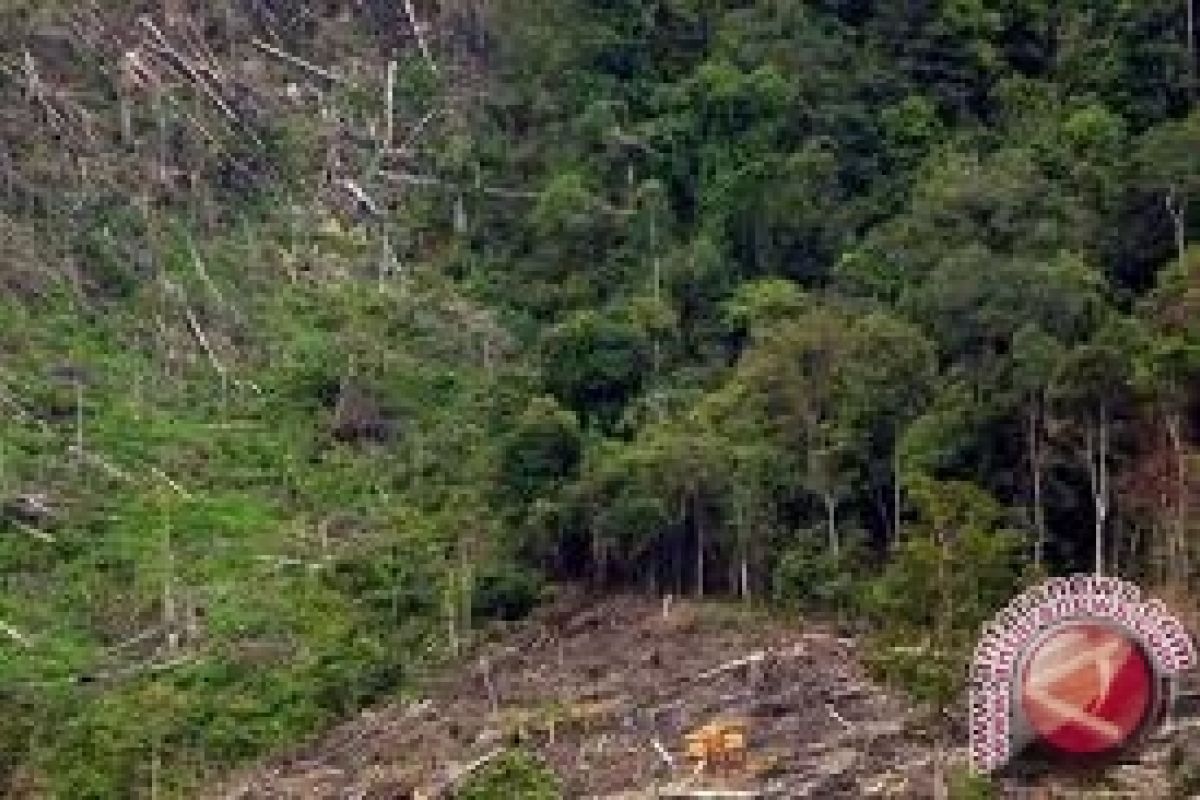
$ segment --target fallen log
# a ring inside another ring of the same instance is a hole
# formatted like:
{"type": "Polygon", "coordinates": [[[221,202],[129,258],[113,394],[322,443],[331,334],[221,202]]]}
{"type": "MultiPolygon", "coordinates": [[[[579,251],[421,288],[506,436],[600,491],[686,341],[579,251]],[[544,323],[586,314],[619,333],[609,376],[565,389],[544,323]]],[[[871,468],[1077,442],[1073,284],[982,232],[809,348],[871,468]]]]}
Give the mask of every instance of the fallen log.
{"type": "Polygon", "coordinates": [[[749,655],[724,663],[697,675],[695,680],[702,681],[708,680],[716,676],[761,662],[765,659],[767,655],[766,651],[757,651],[749,655]]]}

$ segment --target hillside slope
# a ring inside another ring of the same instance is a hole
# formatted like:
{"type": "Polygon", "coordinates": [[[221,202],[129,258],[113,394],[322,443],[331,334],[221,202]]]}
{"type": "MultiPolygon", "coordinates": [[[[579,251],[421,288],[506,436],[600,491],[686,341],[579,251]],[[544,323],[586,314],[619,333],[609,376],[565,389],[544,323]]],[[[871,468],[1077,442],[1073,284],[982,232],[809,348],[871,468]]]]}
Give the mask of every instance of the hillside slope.
{"type": "Polygon", "coordinates": [[[580,597],[559,601],[506,632],[496,632],[463,667],[427,682],[411,700],[375,709],[209,795],[240,800],[275,798],[396,798],[440,795],[465,766],[501,747],[519,744],[537,754],[559,777],[567,797],[650,797],[654,787],[755,789],[780,797],[930,797],[932,750],[905,706],[867,678],[856,660],[856,643],[825,626],[785,621],[723,605],[676,602],[665,617],[660,603],[630,595],[595,601],[580,597]],[[684,735],[712,720],[739,719],[747,722],[748,752],[745,766],[696,774],[684,751],[684,735]]]}
{"type": "MultiPolygon", "coordinates": [[[[549,582],[584,582],[605,591],[747,600],[852,617],[887,660],[880,672],[938,720],[959,707],[966,660],[982,622],[1033,578],[1083,569],[1120,574],[1194,607],[1200,574],[1200,224],[1200,87],[1193,6],[1174,0],[729,0],[0,0],[0,793],[25,800],[181,799],[413,687],[426,669],[473,646],[480,627],[527,614],[549,582]]],[[[695,701],[685,720],[597,721],[599,734],[560,732],[538,751],[581,791],[612,791],[650,778],[649,733],[677,750],[679,733],[711,712],[749,713],[767,750],[811,722],[826,753],[788,751],[780,780],[809,781],[877,717],[850,699],[845,733],[805,688],[775,717],[732,695],[749,675],[685,681],[757,647],[814,649],[816,687],[836,686],[844,645],[802,638],[813,631],[656,633],[647,606],[618,635],[602,628],[563,641],[601,659],[591,679],[567,676],[561,705],[589,702],[590,680],[613,679],[620,710],[695,701]],[[675,644],[674,662],[635,666],[656,635],[675,644]],[[613,741],[643,750],[616,758],[613,741]]],[[[412,748],[431,762],[411,779],[436,784],[440,767],[488,754],[510,724],[486,721],[473,678],[451,667],[412,748]],[[475,697],[455,723],[453,694],[475,697]]],[[[565,670],[535,638],[497,679],[497,702],[554,719],[534,690],[565,670]]],[[[879,733],[877,744],[902,772],[919,740],[879,733]]],[[[800,687],[801,657],[777,667],[800,687]]]]}

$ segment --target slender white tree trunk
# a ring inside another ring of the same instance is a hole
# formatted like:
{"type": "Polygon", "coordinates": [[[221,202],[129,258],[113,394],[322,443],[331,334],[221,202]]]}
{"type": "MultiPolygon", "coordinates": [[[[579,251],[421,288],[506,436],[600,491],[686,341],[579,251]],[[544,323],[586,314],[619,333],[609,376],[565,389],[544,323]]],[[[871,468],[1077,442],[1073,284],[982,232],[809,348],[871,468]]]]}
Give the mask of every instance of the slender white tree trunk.
{"type": "Polygon", "coordinates": [[[1186,20],[1189,87],[1189,92],[1194,100],[1197,90],[1197,77],[1196,72],[1197,66],[1196,55],[1196,33],[1195,0],[1186,0],[1186,20]]]}
{"type": "Polygon", "coordinates": [[[164,509],[163,538],[164,575],[162,588],[163,608],[163,622],[166,635],[166,643],[168,654],[174,655],[179,648],[179,638],[175,597],[173,584],[174,580],[174,559],[169,511],[164,509]]]}
{"type": "Polygon", "coordinates": [[[703,598],[705,594],[705,554],[706,540],[703,516],[699,501],[698,492],[693,491],[692,498],[693,511],[695,519],[697,543],[696,564],[696,589],[698,597],[703,598]]]}
{"type": "Polygon", "coordinates": [[[1043,564],[1045,545],[1047,536],[1046,529],[1042,482],[1043,458],[1039,414],[1036,405],[1030,405],[1027,416],[1027,434],[1032,496],[1032,518],[1035,534],[1034,563],[1039,567],[1043,564]]]}
{"type": "Polygon", "coordinates": [[[1102,405],[1098,418],[1094,423],[1089,424],[1085,433],[1085,455],[1088,462],[1089,479],[1094,503],[1094,539],[1095,573],[1102,576],[1104,569],[1104,532],[1109,511],[1108,440],[1109,435],[1106,408],[1102,405]]]}
{"type": "Polygon", "coordinates": [[[901,539],[901,505],[902,489],[899,459],[899,450],[898,443],[893,445],[893,462],[892,466],[893,478],[893,531],[892,546],[894,550],[899,544],[901,539]]]}
{"type": "Polygon", "coordinates": [[[1171,412],[1166,415],[1166,426],[1171,445],[1175,470],[1176,496],[1175,500],[1174,539],[1170,564],[1174,579],[1186,581],[1190,575],[1190,554],[1187,541],[1187,534],[1189,509],[1187,457],[1183,446],[1182,423],[1181,415],[1177,412],[1171,412]]]}
{"type": "Polygon", "coordinates": [[[837,502],[836,498],[832,492],[824,492],[823,496],[826,512],[827,531],[829,551],[836,559],[840,553],[840,543],[837,530],[836,519],[836,512],[837,502]]]}

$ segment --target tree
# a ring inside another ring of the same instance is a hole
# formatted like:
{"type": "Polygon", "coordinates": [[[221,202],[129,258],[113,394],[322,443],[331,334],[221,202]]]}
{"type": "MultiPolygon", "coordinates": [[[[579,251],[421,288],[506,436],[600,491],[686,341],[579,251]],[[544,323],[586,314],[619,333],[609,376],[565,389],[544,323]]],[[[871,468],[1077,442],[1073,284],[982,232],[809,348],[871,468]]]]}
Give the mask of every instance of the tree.
{"type": "Polygon", "coordinates": [[[1167,559],[1174,581],[1187,581],[1191,565],[1191,549],[1188,542],[1189,510],[1191,490],[1189,417],[1193,402],[1191,389],[1200,378],[1200,328],[1193,313],[1197,296],[1196,279],[1200,272],[1195,254],[1189,251],[1183,261],[1164,270],[1159,277],[1159,285],[1144,304],[1145,329],[1135,365],[1135,381],[1144,399],[1148,400],[1162,424],[1171,455],[1173,484],[1170,494],[1174,508],[1172,529],[1167,552],[1167,559]]]}
{"type": "Polygon", "coordinates": [[[1012,385],[1022,409],[1028,476],[1030,517],[1035,536],[1034,563],[1039,567],[1043,564],[1047,535],[1044,489],[1045,472],[1047,465],[1049,394],[1056,368],[1063,358],[1062,345],[1035,325],[1025,325],[1014,335],[1012,346],[1012,385]]]}
{"type": "Polygon", "coordinates": [[[642,330],[616,312],[583,311],[548,331],[542,347],[545,381],[550,392],[583,419],[603,427],[615,424],[625,406],[641,388],[652,362],[651,344],[642,330]]]}
{"type": "Polygon", "coordinates": [[[1006,602],[1020,585],[1020,537],[1006,527],[1004,511],[995,500],[970,483],[936,480],[919,474],[910,480],[910,493],[918,517],[911,536],[904,541],[878,579],[871,585],[864,605],[877,627],[870,661],[886,678],[901,685],[923,705],[938,736],[938,771],[944,768],[941,759],[952,705],[959,699],[967,672],[967,663],[983,623],[1006,602]]]}
{"type": "Polygon", "coordinates": [[[1126,398],[1130,377],[1129,356],[1116,344],[1122,339],[1115,328],[1108,328],[1102,337],[1071,349],[1064,356],[1057,369],[1051,391],[1061,416],[1072,421],[1079,440],[1078,451],[1086,470],[1093,507],[1094,535],[1094,570],[1097,575],[1103,574],[1105,562],[1105,533],[1112,506],[1111,476],[1113,419],[1115,411],[1126,398]]]}
{"type": "Polygon", "coordinates": [[[754,400],[752,387],[735,377],[701,398],[690,413],[695,424],[716,434],[726,455],[729,472],[729,503],[736,551],[735,575],[730,585],[736,585],[743,600],[750,599],[763,550],[761,544],[774,525],[778,500],[785,493],[787,484],[794,479],[794,459],[771,433],[769,421],[754,400]]]}
{"type": "Polygon", "coordinates": [[[839,546],[836,513],[838,497],[844,490],[848,475],[844,467],[847,446],[851,441],[841,411],[845,385],[844,367],[850,354],[851,330],[846,318],[831,308],[818,307],[798,317],[784,320],[763,330],[754,345],[745,352],[738,368],[738,380],[745,384],[748,396],[762,404],[759,411],[782,446],[800,456],[804,485],[824,504],[830,552],[836,552],[839,546]]]}
{"type": "Polygon", "coordinates": [[[933,344],[914,325],[882,312],[872,312],[857,319],[854,324],[852,347],[845,361],[846,391],[842,408],[844,427],[854,433],[858,452],[867,463],[867,475],[872,484],[871,491],[882,494],[890,483],[891,515],[884,514],[885,526],[890,528],[890,540],[894,545],[900,538],[902,495],[902,478],[900,466],[900,442],[903,429],[922,412],[932,395],[937,366],[933,344]],[[879,475],[888,476],[882,482],[879,475]]]}
{"type": "Polygon", "coordinates": [[[582,435],[575,415],[563,408],[551,398],[539,397],[532,400],[530,404],[520,415],[512,432],[505,438],[500,455],[499,479],[509,499],[519,507],[524,508],[541,496],[554,493],[576,474],[582,453],[582,435]]]}
{"type": "Polygon", "coordinates": [[[1136,186],[1151,192],[1158,198],[1170,221],[1177,262],[1182,265],[1185,260],[1189,239],[1189,212],[1193,207],[1193,201],[1200,189],[1200,111],[1196,111],[1184,119],[1163,124],[1147,132],[1140,142],[1135,156],[1136,186]]]}
{"type": "Polygon", "coordinates": [[[603,586],[613,576],[641,579],[655,586],[674,584],[676,592],[685,590],[690,559],[691,587],[702,597],[709,583],[708,565],[721,543],[722,517],[717,513],[722,509],[728,486],[728,460],[721,441],[709,432],[673,419],[644,430],[629,443],[609,441],[591,451],[583,473],[578,497],[591,538],[591,560],[594,578],[603,586]]]}

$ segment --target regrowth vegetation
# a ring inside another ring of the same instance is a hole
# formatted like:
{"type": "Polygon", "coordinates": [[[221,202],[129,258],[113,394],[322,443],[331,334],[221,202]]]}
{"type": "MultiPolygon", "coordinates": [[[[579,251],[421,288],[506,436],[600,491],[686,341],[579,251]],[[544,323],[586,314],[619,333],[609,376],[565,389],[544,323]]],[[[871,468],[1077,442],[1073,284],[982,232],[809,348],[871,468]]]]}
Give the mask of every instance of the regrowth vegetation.
{"type": "MultiPolygon", "coordinates": [[[[1094,568],[1188,591],[1199,577],[1194,506],[1200,310],[1200,128],[1189,4],[1175,0],[874,3],[827,0],[588,2],[573,0],[420,3],[172,2],[155,9],[111,0],[97,4],[0,4],[0,712],[0,787],[11,796],[181,796],[374,700],[467,645],[481,620],[523,615],[552,580],[779,603],[860,617],[875,628],[879,668],[936,707],[951,701],[975,627],[1023,581],[1037,574],[1094,568]]],[[[553,797],[538,764],[515,752],[473,785],[471,797],[505,796],[505,779],[553,797]]]]}

